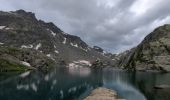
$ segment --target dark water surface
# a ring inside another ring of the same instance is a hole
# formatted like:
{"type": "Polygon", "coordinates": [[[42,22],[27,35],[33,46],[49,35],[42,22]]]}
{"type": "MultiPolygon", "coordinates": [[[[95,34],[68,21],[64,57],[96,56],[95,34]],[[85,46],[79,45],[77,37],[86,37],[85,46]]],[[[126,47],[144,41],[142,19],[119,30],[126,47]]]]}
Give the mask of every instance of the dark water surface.
{"type": "Polygon", "coordinates": [[[23,74],[15,73],[1,73],[0,76],[0,100],[80,100],[89,94],[91,90],[101,86],[109,88],[117,91],[119,96],[127,100],[170,100],[170,90],[166,89],[167,90],[155,90],[153,87],[157,85],[163,84],[170,85],[170,74],[166,74],[146,72],[130,73],[118,70],[109,69],[99,70],[93,70],[86,68],[76,69],[60,68],[47,73],[48,72],[36,72],[36,71],[21,73],[23,74]]]}

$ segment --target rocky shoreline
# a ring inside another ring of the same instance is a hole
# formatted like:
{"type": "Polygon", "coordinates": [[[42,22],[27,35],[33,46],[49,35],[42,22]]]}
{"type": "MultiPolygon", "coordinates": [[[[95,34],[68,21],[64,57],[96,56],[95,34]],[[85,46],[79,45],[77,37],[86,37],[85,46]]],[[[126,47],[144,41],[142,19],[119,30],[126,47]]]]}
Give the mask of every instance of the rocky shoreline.
{"type": "Polygon", "coordinates": [[[123,99],[119,99],[118,95],[117,95],[116,91],[101,87],[98,88],[92,91],[90,95],[85,98],[84,100],[125,100],[123,99]]]}

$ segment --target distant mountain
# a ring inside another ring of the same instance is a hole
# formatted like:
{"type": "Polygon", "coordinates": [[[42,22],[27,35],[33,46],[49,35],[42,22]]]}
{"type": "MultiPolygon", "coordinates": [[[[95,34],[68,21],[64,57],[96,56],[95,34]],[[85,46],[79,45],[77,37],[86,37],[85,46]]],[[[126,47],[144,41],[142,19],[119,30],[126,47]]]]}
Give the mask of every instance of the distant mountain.
{"type": "Polygon", "coordinates": [[[120,67],[121,66],[128,70],[144,70],[142,71],[149,70],[164,71],[169,72],[170,70],[170,25],[166,24],[167,25],[161,26],[157,28],[151,33],[147,36],[145,38],[137,47],[133,49],[128,53],[124,56],[124,59],[121,59],[122,63],[120,63],[120,67]]]}
{"type": "Polygon", "coordinates": [[[97,60],[99,60],[103,63],[109,63],[110,67],[114,65],[114,61],[110,59],[110,57],[104,55],[102,51],[100,50],[96,50],[96,48],[92,48],[89,46],[83,41],[82,41],[80,37],[74,36],[66,33],[60,29],[52,23],[47,23],[43,21],[39,20],[37,20],[34,14],[30,12],[26,12],[23,10],[17,10],[19,11],[5,12],[0,11],[0,62],[1,70],[17,70],[17,69],[13,67],[8,67],[11,66],[19,66],[22,70],[24,65],[28,68],[48,69],[50,67],[48,66],[56,65],[54,64],[59,65],[59,64],[68,66],[73,67],[82,65],[86,65],[90,66],[91,64],[97,60]]]}

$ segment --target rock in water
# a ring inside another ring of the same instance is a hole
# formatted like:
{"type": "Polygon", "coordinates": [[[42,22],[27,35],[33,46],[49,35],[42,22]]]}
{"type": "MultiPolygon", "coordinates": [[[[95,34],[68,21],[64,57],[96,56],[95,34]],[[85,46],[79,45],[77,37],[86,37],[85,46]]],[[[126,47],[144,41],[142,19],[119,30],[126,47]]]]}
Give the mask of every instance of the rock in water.
{"type": "Polygon", "coordinates": [[[100,87],[92,91],[90,95],[83,100],[121,100],[123,99],[118,99],[118,96],[116,92],[112,90],[105,88],[100,87]]]}

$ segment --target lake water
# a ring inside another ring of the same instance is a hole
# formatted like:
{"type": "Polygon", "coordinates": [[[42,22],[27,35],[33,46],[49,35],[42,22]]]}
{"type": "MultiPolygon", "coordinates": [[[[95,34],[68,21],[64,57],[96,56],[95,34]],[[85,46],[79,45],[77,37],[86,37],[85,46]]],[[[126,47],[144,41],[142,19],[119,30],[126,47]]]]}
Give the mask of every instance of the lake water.
{"type": "Polygon", "coordinates": [[[149,72],[148,73],[144,72],[133,73],[110,69],[96,70],[92,70],[88,68],[72,69],[64,68],[60,68],[49,72],[40,72],[36,71],[21,73],[1,73],[0,76],[0,100],[80,100],[85,97],[90,93],[90,91],[98,87],[106,87],[115,90],[121,98],[123,98],[127,100],[170,100],[170,90],[155,90],[153,87],[157,85],[164,84],[170,85],[170,74],[153,73],[149,72]]]}

